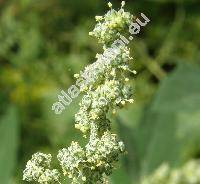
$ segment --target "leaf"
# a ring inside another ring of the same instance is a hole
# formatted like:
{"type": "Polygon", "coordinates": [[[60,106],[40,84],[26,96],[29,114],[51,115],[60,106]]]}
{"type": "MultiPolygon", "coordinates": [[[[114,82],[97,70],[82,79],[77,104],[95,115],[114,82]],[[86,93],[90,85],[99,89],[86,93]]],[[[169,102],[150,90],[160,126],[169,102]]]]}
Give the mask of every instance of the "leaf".
{"type": "Polygon", "coordinates": [[[13,175],[14,170],[16,162],[17,149],[18,141],[18,125],[17,121],[16,110],[14,107],[11,107],[7,109],[7,111],[0,121],[0,182],[4,184],[9,184],[13,175]]]}
{"type": "Polygon", "coordinates": [[[200,82],[200,68],[190,65],[182,64],[168,77],[163,81],[152,102],[146,109],[136,132],[137,132],[136,140],[137,144],[136,149],[140,158],[141,173],[144,174],[155,169],[164,162],[169,162],[173,167],[200,153],[200,82]]]}
{"type": "Polygon", "coordinates": [[[120,176],[116,181],[129,184],[131,180],[136,181],[138,177],[139,171],[138,161],[138,157],[135,145],[136,144],[135,140],[135,127],[137,127],[143,111],[143,107],[141,104],[137,103],[136,105],[136,103],[125,110],[121,110],[118,117],[117,116],[116,122],[118,126],[120,140],[121,138],[124,143],[126,148],[127,154],[126,154],[122,157],[123,159],[123,172],[126,173],[125,178],[129,178],[126,182],[122,182],[124,181],[122,177],[121,176],[122,181],[121,179],[120,181],[120,176]]]}

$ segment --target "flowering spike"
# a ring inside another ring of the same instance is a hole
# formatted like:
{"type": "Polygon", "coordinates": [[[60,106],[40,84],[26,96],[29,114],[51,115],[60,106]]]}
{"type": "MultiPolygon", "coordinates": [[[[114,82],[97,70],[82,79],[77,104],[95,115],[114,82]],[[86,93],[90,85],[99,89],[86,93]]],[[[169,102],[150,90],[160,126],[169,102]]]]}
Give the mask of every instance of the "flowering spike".
{"type": "MultiPolygon", "coordinates": [[[[95,37],[103,44],[104,53],[96,55],[97,60],[92,64],[85,67],[84,71],[74,75],[77,80],[84,81],[80,85],[80,91],[84,93],[83,97],[79,105],[81,107],[75,116],[75,128],[80,130],[84,136],[89,138],[88,142],[83,148],[76,142],[72,142],[68,148],[64,148],[60,150],[57,156],[63,171],[64,175],[71,179],[72,184],[87,184],[92,183],[107,184],[107,178],[112,172],[122,153],[125,153],[125,147],[123,142],[119,140],[118,136],[111,132],[111,122],[108,118],[108,113],[111,112],[116,115],[117,109],[122,108],[127,104],[133,102],[132,98],[132,91],[127,75],[131,70],[129,68],[129,64],[131,60],[129,49],[126,45],[121,45],[112,48],[111,44],[120,36],[116,33],[122,33],[126,31],[131,22],[133,16],[128,12],[126,12],[122,9],[125,3],[122,1],[122,8],[118,11],[111,8],[112,4],[108,2],[108,5],[111,9],[103,16],[96,16],[97,23],[93,31],[88,34],[95,37]]],[[[28,167],[24,172],[24,178],[28,181],[46,181],[45,184],[57,179],[58,175],[56,170],[49,170],[49,165],[47,168],[40,162],[36,162],[29,161],[28,167]]],[[[49,156],[43,156],[48,158],[45,162],[49,164],[49,156]]]]}

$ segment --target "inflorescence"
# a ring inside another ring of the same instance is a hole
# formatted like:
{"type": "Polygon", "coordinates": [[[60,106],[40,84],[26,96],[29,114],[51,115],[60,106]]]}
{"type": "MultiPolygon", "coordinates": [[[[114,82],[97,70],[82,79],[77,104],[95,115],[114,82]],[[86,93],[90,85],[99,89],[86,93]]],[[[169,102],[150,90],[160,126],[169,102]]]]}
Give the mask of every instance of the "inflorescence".
{"type": "MultiPolygon", "coordinates": [[[[127,32],[128,28],[132,21],[133,17],[129,12],[125,12],[123,8],[125,4],[123,0],[120,10],[117,11],[111,8],[113,4],[109,3],[110,10],[103,16],[96,16],[97,24],[92,32],[88,33],[92,36],[96,37],[103,46],[104,50],[103,54],[96,54],[97,61],[86,67],[84,71],[79,74],[76,74],[75,77],[85,82],[81,83],[80,90],[84,95],[80,103],[80,108],[75,117],[75,128],[79,129],[83,134],[86,139],[88,137],[89,141],[83,149],[77,142],[72,142],[68,148],[64,148],[60,150],[57,156],[61,166],[64,175],[71,179],[72,183],[100,184],[107,183],[106,176],[109,176],[112,172],[121,154],[125,152],[125,147],[123,142],[116,135],[111,132],[111,122],[108,118],[108,114],[111,112],[115,115],[117,108],[122,108],[127,104],[133,102],[132,95],[132,90],[129,82],[128,73],[132,71],[129,68],[129,63],[131,60],[129,49],[124,45],[120,45],[114,48],[111,48],[111,44],[117,39],[118,35],[117,33],[123,33],[127,32]],[[86,75],[88,80],[84,80],[86,75]]],[[[36,181],[43,184],[52,183],[59,183],[59,178],[61,175],[56,169],[50,170],[51,155],[47,155],[40,153],[35,153],[27,164],[24,173],[23,179],[27,181],[36,181]]]]}
{"type": "Polygon", "coordinates": [[[40,183],[52,183],[59,182],[59,177],[60,175],[57,169],[49,170],[52,156],[50,154],[36,153],[32,156],[32,158],[27,163],[26,168],[23,173],[23,180],[30,181],[37,181],[40,183]]]}

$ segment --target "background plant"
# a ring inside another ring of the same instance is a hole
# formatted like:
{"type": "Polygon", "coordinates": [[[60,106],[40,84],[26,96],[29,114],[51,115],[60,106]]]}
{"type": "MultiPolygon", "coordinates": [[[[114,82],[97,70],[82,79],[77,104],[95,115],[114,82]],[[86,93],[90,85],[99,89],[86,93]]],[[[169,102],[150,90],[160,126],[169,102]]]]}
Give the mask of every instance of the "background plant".
{"type": "Polygon", "coordinates": [[[199,172],[200,174],[200,165],[199,160],[191,160],[181,167],[176,169],[170,169],[169,165],[167,164],[166,163],[161,165],[154,173],[149,176],[145,177],[144,178],[141,182],[143,184],[157,184],[161,183],[166,184],[180,184],[184,183],[191,184],[198,184],[200,181],[199,172]]]}

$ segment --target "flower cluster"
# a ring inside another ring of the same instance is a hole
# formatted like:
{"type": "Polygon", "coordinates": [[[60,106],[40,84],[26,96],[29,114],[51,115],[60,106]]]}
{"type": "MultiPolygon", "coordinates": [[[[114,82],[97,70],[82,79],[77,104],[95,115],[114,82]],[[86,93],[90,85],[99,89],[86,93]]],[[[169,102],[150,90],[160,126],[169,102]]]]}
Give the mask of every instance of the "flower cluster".
{"type": "Polygon", "coordinates": [[[200,182],[200,161],[198,160],[194,160],[190,161],[180,168],[178,169],[174,169],[170,170],[170,167],[166,164],[164,164],[160,167],[151,175],[143,179],[142,184],[183,184],[199,184],[200,182]]]}
{"type": "Polygon", "coordinates": [[[56,169],[50,170],[50,165],[52,156],[50,154],[36,153],[32,156],[32,158],[27,163],[26,168],[23,173],[23,180],[30,181],[36,181],[42,184],[53,183],[58,182],[60,174],[59,173],[56,169]]]}
{"type": "Polygon", "coordinates": [[[91,122],[94,121],[101,123],[103,121],[104,128],[103,129],[99,126],[104,131],[109,128],[110,123],[105,116],[110,108],[114,110],[119,107],[123,107],[127,102],[133,103],[131,86],[128,83],[129,79],[126,76],[126,72],[130,71],[128,66],[129,62],[132,58],[130,57],[128,48],[122,46],[115,49],[110,57],[105,59],[105,55],[98,55],[98,59],[96,62],[85,68],[85,70],[82,74],[78,75],[81,79],[87,76],[89,80],[81,86],[81,90],[86,93],[83,98],[80,104],[80,108],[79,112],[75,115],[75,119],[76,123],[75,127],[79,129],[84,133],[86,133],[90,130],[91,122]]]}
{"type": "Polygon", "coordinates": [[[92,36],[96,37],[99,41],[101,43],[108,45],[114,42],[113,41],[114,39],[115,41],[118,37],[117,33],[120,32],[127,30],[128,30],[129,25],[132,23],[133,15],[128,12],[125,12],[123,8],[126,2],[122,1],[122,5],[120,10],[118,11],[112,9],[112,5],[113,4],[109,3],[109,8],[110,6],[111,10],[107,12],[104,16],[97,16],[95,17],[97,22],[98,22],[95,27],[93,31],[89,33],[92,36]]]}
{"type": "MultiPolygon", "coordinates": [[[[123,142],[119,141],[116,135],[111,133],[111,123],[107,116],[108,112],[112,112],[115,113],[116,109],[124,107],[128,103],[133,103],[131,86],[128,83],[127,73],[131,71],[129,68],[129,63],[131,60],[129,49],[123,45],[111,49],[105,45],[103,54],[96,54],[97,61],[86,67],[84,71],[74,76],[80,80],[85,81],[80,88],[85,95],[80,103],[80,109],[75,116],[75,127],[84,133],[85,138],[89,135],[89,142],[83,150],[77,143],[73,143],[68,149],[63,149],[58,156],[65,173],[67,173],[69,177],[72,177],[74,183],[102,183],[105,175],[109,175],[111,174],[115,164],[119,159],[120,154],[125,151],[123,142]]],[[[93,32],[98,39],[105,44],[109,42],[115,42],[115,34],[119,31],[125,31],[126,27],[129,23],[132,16],[121,8],[118,12],[112,9],[103,17],[98,17],[99,22],[93,32]],[[109,37],[105,37],[106,34],[109,37]]],[[[122,7],[125,5],[122,2],[122,7]]]]}
{"type": "Polygon", "coordinates": [[[74,183],[80,183],[79,180],[84,181],[86,180],[83,172],[81,172],[85,163],[85,151],[81,148],[77,142],[72,142],[70,147],[66,148],[64,148],[61,150],[59,152],[57,157],[62,167],[64,175],[66,175],[70,178],[72,178],[74,183]]]}
{"type": "MultiPolygon", "coordinates": [[[[129,68],[129,63],[131,60],[129,49],[125,45],[121,45],[111,48],[108,44],[115,41],[117,32],[126,32],[127,26],[131,23],[132,15],[129,13],[124,11],[123,7],[125,3],[123,2],[120,10],[116,11],[112,9],[104,16],[96,18],[98,22],[94,30],[90,34],[98,38],[100,42],[104,44],[104,50],[103,54],[96,54],[97,61],[90,65],[85,67],[84,71],[74,75],[81,82],[80,90],[83,94],[83,97],[80,103],[80,108],[75,117],[75,128],[79,129],[83,134],[85,138],[90,139],[83,149],[77,142],[72,142],[70,146],[59,151],[57,157],[63,170],[64,176],[68,176],[74,184],[103,184],[107,183],[106,177],[111,174],[122,153],[124,153],[125,149],[124,143],[118,139],[117,135],[111,132],[111,122],[108,117],[108,113],[111,112],[115,114],[118,108],[122,108],[127,104],[133,102],[132,95],[132,91],[129,82],[128,74],[132,72],[129,68]]],[[[27,167],[24,172],[24,179],[28,181],[36,181],[40,182],[40,177],[44,180],[48,172],[43,167],[41,162],[35,162],[34,159],[28,162],[27,167]],[[37,166],[35,170],[35,165],[37,166]]],[[[53,180],[56,181],[54,175],[55,171],[49,174],[49,181],[53,180]]],[[[112,7],[111,2],[108,7],[112,7]]]]}

